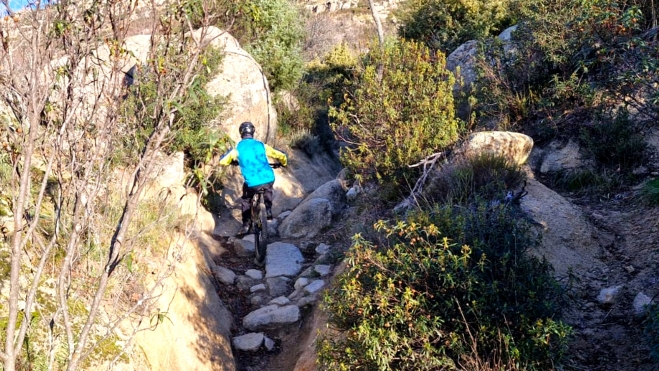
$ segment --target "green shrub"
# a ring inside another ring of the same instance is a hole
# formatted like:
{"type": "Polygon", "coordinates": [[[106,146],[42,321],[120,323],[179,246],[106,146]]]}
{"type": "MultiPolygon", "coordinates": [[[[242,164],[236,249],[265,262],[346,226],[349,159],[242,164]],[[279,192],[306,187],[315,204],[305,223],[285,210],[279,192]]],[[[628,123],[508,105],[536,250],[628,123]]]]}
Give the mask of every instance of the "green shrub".
{"type": "MultiPolygon", "coordinates": [[[[182,100],[167,103],[176,106],[177,110],[171,126],[173,136],[164,149],[169,153],[183,150],[188,156],[187,160],[192,164],[207,162],[212,153],[222,151],[224,134],[210,127],[209,123],[217,117],[223,108],[223,99],[219,97],[211,97],[205,89],[206,83],[217,69],[222,57],[221,51],[210,48],[201,57],[201,67],[193,81],[188,87],[188,92],[182,100]]],[[[152,62],[140,70],[137,83],[130,87],[129,92],[121,107],[121,116],[126,125],[138,128],[137,136],[120,138],[124,141],[116,152],[116,160],[120,162],[126,161],[142,148],[146,140],[151,134],[155,123],[158,118],[151,115],[155,106],[161,102],[160,95],[165,94],[164,90],[176,88],[171,85],[177,79],[169,78],[168,74],[179,73],[183,64],[188,63],[187,56],[179,53],[172,47],[167,48],[163,46],[158,60],[152,62]],[[135,112],[141,113],[138,117],[135,112]]]]}
{"type": "Polygon", "coordinates": [[[643,187],[643,198],[651,205],[659,205],[659,178],[655,178],[647,182],[643,187]]]}
{"type": "Polygon", "coordinates": [[[289,138],[290,146],[304,151],[307,155],[311,157],[315,155],[323,152],[323,148],[318,137],[307,130],[302,129],[295,132],[291,134],[289,138]]]}
{"type": "Polygon", "coordinates": [[[465,161],[444,166],[433,178],[424,194],[428,199],[430,204],[438,203],[443,204],[468,204],[473,202],[478,198],[486,200],[501,200],[506,196],[507,192],[513,190],[525,180],[526,176],[519,165],[509,162],[506,158],[489,154],[482,154],[465,161]]]}
{"type": "Polygon", "coordinates": [[[435,152],[440,151],[455,142],[458,138],[459,124],[454,115],[452,88],[454,83],[453,75],[445,69],[444,54],[433,54],[424,45],[413,42],[388,42],[382,51],[375,47],[364,59],[364,65],[356,74],[345,96],[345,101],[338,109],[330,107],[333,128],[339,138],[349,144],[341,153],[342,163],[357,177],[364,181],[377,180],[385,188],[384,193],[392,195],[407,183],[414,184],[410,179],[417,171],[408,167],[435,152]]]}
{"type": "Polygon", "coordinates": [[[591,126],[586,126],[581,129],[581,141],[586,146],[586,150],[594,157],[597,162],[603,165],[616,167],[622,170],[628,170],[643,163],[646,157],[646,150],[647,146],[642,135],[637,130],[634,123],[630,118],[628,112],[621,110],[613,117],[602,116],[591,126]]]}
{"type": "Polygon", "coordinates": [[[295,5],[290,0],[247,0],[235,5],[235,11],[238,16],[237,35],[243,43],[245,50],[251,54],[262,67],[271,89],[275,92],[282,89],[290,89],[300,80],[304,71],[304,63],[302,57],[302,43],[304,36],[303,18],[295,5]]]}
{"type": "Polygon", "coordinates": [[[507,8],[512,1],[508,0],[500,1],[470,0],[411,0],[403,4],[398,15],[402,24],[398,31],[400,36],[406,38],[422,42],[432,49],[450,53],[464,42],[497,34],[512,23],[507,8]]]}
{"type": "Polygon", "coordinates": [[[610,109],[620,102],[634,109],[638,119],[653,125],[659,112],[655,103],[659,101],[659,89],[650,81],[656,81],[659,69],[654,55],[658,45],[643,28],[651,15],[646,3],[640,1],[618,2],[609,0],[569,1],[552,0],[540,2],[519,2],[514,18],[523,19],[514,35],[514,52],[504,52],[499,42],[486,42],[484,56],[479,64],[480,74],[475,95],[477,103],[475,109],[484,122],[489,124],[493,122],[523,126],[530,122],[536,123],[531,129],[548,137],[555,135],[592,118],[595,112],[610,109]]]}
{"type": "Polygon", "coordinates": [[[337,336],[326,335],[318,342],[319,360],[324,370],[424,370],[453,369],[470,359],[489,360],[493,354],[499,354],[504,363],[518,365],[519,369],[546,370],[561,360],[571,328],[555,319],[561,307],[562,290],[551,277],[548,264],[525,254],[525,250],[533,244],[523,223],[513,217],[511,208],[501,206],[495,207],[480,204],[471,208],[437,208],[428,213],[417,214],[408,220],[395,223],[379,222],[376,227],[380,234],[378,245],[357,235],[347,257],[348,267],[338,278],[336,286],[328,291],[324,299],[324,308],[328,311],[330,323],[342,332],[337,336]]]}

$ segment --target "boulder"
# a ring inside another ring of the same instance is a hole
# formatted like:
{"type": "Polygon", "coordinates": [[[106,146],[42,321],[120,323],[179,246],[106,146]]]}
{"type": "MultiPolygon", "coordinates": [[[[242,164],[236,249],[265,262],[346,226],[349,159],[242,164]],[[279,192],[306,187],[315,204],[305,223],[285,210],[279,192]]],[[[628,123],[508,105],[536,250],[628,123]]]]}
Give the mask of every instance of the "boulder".
{"type": "Polygon", "coordinates": [[[196,40],[200,40],[202,45],[210,45],[224,52],[220,68],[220,73],[207,83],[206,89],[211,96],[220,96],[227,99],[227,103],[223,112],[218,120],[220,129],[226,133],[236,143],[241,140],[237,127],[244,121],[251,121],[256,127],[255,138],[268,143],[274,139],[277,129],[277,115],[272,105],[272,101],[267,80],[260,66],[249,53],[242,49],[238,41],[228,33],[215,27],[209,27],[195,31],[193,36],[196,40]]]}
{"type": "Polygon", "coordinates": [[[153,308],[161,308],[158,314],[165,314],[164,320],[155,325],[152,321],[142,321],[140,330],[135,333],[136,344],[141,348],[148,361],[151,371],[166,370],[202,370],[231,371],[235,370],[233,355],[231,350],[230,335],[232,317],[220,300],[207,273],[207,262],[197,247],[188,240],[182,247],[179,241],[175,241],[172,247],[169,262],[173,268],[173,274],[163,281],[155,283],[155,287],[153,308]]]}
{"type": "Polygon", "coordinates": [[[529,156],[533,148],[534,143],[532,138],[524,134],[513,132],[491,131],[472,133],[458,151],[459,154],[467,157],[471,157],[485,153],[489,153],[506,158],[514,164],[521,165],[525,163],[529,156]]]}
{"type": "Polygon", "coordinates": [[[313,238],[324,229],[332,225],[332,216],[336,213],[330,201],[323,198],[314,198],[297,207],[287,218],[283,220],[279,228],[279,235],[284,238],[313,238]]]}
{"type": "Polygon", "coordinates": [[[537,155],[540,157],[539,164],[539,171],[543,174],[555,172],[568,171],[583,168],[587,165],[586,164],[583,159],[579,145],[574,140],[569,140],[567,143],[559,141],[553,141],[537,155]]]}
{"type": "Polygon", "coordinates": [[[538,232],[542,234],[540,245],[531,249],[529,253],[546,258],[553,267],[557,275],[566,276],[571,268],[576,271],[588,271],[592,269],[604,269],[604,264],[595,258],[598,254],[600,247],[594,236],[594,229],[579,209],[565,198],[531,177],[525,189],[529,193],[520,200],[520,207],[530,219],[538,232]]]}
{"type": "Polygon", "coordinates": [[[288,217],[284,219],[279,227],[279,234],[284,238],[300,238],[305,237],[310,238],[315,236],[323,229],[330,226],[334,217],[342,211],[346,204],[346,190],[344,184],[340,181],[335,179],[323,185],[309,195],[288,217]]]}
{"type": "Polygon", "coordinates": [[[264,333],[249,333],[240,336],[234,337],[232,342],[235,348],[242,351],[253,352],[258,351],[264,341],[264,333]]]}

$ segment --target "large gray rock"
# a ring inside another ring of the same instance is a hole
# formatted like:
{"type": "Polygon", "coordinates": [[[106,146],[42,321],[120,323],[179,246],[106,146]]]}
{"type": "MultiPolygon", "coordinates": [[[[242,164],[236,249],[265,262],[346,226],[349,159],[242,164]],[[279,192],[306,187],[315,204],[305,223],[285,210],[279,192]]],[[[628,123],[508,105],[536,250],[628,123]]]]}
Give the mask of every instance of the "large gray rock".
{"type": "Polygon", "coordinates": [[[345,187],[341,181],[337,180],[333,180],[320,187],[306,198],[286,219],[284,219],[279,227],[279,233],[282,238],[300,238],[305,237],[310,238],[315,236],[323,229],[330,226],[334,217],[338,215],[345,206],[346,202],[345,187]]]}
{"type": "Polygon", "coordinates": [[[472,40],[461,45],[457,48],[447,57],[446,64],[447,69],[454,73],[457,81],[454,87],[454,92],[461,91],[463,86],[468,90],[475,81],[477,76],[475,68],[476,59],[478,51],[478,41],[472,40]]]}
{"type": "Polygon", "coordinates": [[[559,276],[566,276],[570,270],[587,272],[592,269],[604,269],[603,263],[595,258],[600,250],[598,240],[594,238],[594,228],[587,220],[579,208],[560,195],[534,179],[528,179],[526,189],[528,194],[520,200],[521,209],[526,213],[533,222],[538,231],[542,236],[540,245],[530,250],[532,254],[546,258],[559,276]]]}
{"type": "Polygon", "coordinates": [[[259,350],[264,341],[264,333],[249,333],[240,336],[234,337],[232,341],[235,348],[242,351],[253,352],[259,350]]]}
{"type": "Polygon", "coordinates": [[[228,134],[230,138],[236,142],[240,141],[238,126],[245,121],[251,121],[256,127],[255,138],[269,143],[274,138],[277,128],[277,120],[276,111],[274,110],[267,80],[259,64],[242,48],[237,40],[227,32],[214,27],[195,31],[194,36],[197,40],[202,40],[202,45],[208,44],[225,52],[219,74],[209,81],[206,87],[209,94],[213,96],[221,96],[227,98],[228,102],[218,122],[221,129],[228,134]]]}
{"type": "Polygon", "coordinates": [[[304,258],[299,249],[294,245],[288,243],[278,242],[267,245],[265,265],[266,265],[266,278],[284,276],[290,277],[295,276],[300,272],[304,258]]]}
{"type": "Polygon", "coordinates": [[[332,215],[336,213],[330,201],[323,198],[314,198],[297,207],[287,218],[283,220],[279,230],[280,236],[284,238],[310,238],[315,237],[318,233],[332,224],[332,215]]]}
{"type": "Polygon", "coordinates": [[[586,164],[581,153],[580,147],[575,141],[569,140],[567,143],[556,141],[551,142],[545,149],[540,152],[539,156],[541,157],[540,164],[540,172],[544,174],[547,173],[573,170],[583,168],[586,164]]]}
{"type": "Polygon", "coordinates": [[[281,307],[277,305],[268,305],[249,313],[243,320],[243,326],[251,331],[256,331],[280,328],[281,327],[297,322],[300,318],[300,309],[295,305],[287,305],[281,307]]]}

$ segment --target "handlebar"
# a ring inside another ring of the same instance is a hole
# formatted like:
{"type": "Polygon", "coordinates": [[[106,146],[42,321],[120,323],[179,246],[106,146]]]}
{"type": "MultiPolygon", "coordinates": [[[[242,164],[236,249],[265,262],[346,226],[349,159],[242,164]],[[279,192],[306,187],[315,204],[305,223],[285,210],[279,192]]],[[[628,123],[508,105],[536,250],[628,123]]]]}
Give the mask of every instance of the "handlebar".
{"type": "MultiPolygon", "coordinates": [[[[277,162],[275,163],[269,163],[270,167],[274,169],[278,169],[279,168],[284,167],[281,163],[277,162]]],[[[239,164],[240,163],[236,160],[232,160],[234,161],[231,161],[230,165],[234,166],[238,166],[239,164]]]]}

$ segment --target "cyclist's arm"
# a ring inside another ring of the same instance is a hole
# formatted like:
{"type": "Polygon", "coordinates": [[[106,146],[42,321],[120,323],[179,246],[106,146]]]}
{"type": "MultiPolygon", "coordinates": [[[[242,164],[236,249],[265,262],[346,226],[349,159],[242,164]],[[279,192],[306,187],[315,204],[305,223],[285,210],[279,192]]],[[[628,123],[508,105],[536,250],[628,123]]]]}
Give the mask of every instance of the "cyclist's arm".
{"type": "Polygon", "coordinates": [[[276,149],[266,144],[264,144],[266,151],[266,156],[278,160],[281,165],[283,166],[287,166],[287,155],[283,152],[276,149]]]}
{"type": "Polygon", "coordinates": [[[220,165],[225,166],[231,165],[232,161],[236,161],[238,158],[238,152],[234,149],[232,149],[228,151],[220,158],[219,163],[220,165]]]}

